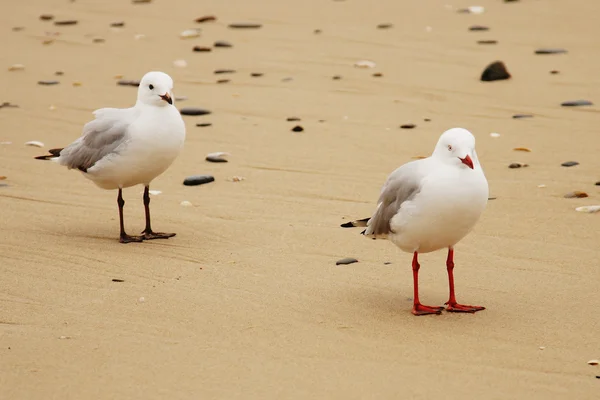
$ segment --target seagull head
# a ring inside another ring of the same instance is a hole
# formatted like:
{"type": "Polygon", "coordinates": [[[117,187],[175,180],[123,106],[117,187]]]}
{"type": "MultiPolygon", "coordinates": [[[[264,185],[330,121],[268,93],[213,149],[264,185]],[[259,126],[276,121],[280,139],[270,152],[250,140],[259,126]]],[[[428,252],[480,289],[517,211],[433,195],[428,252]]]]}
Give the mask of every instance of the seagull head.
{"type": "Polygon", "coordinates": [[[150,105],[161,106],[173,105],[173,97],[172,93],[173,87],[173,81],[170,76],[162,72],[148,72],[143,76],[138,89],[138,102],[150,105]]]}
{"type": "Polygon", "coordinates": [[[433,157],[458,167],[472,169],[479,165],[475,149],[475,138],[468,130],[461,128],[453,128],[444,132],[440,137],[433,153],[433,157]]]}

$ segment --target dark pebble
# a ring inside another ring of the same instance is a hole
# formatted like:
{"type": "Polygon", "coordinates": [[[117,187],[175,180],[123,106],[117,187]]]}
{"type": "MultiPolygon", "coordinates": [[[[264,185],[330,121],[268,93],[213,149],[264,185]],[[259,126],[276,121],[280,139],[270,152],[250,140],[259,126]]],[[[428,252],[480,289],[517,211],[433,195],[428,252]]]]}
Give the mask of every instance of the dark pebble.
{"type": "Polygon", "coordinates": [[[55,19],[53,18],[55,17],[51,14],[43,14],[39,16],[40,20],[47,21],[55,19]]]}
{"type": "Polygon", "coordinates": [[[144,4],[149,3],[153,0],[132,0],[132,3],[135,4],[144,4]]]}
{"type": "Polygon", "coordinates": [[[227,159],[220,157],[211,156],[207,156],[205,159],[206,161],[216,163],[227,163],[228,161],[227,159]]]}
{"type": "Polygon", "coordinates": [[[180,109],[180,113],[183,115],[194,116],[199,116],[204,115],[211,114],[211,111],[205,109],[189,107],[185,107],[180,109]]]}
{"type": "Polygon", "coordinates": [[[336,75],[331,78],[334,80],[340,80],[342,77],[340,75],[336,75]]]}
{"type": "Polygon", "coordinates": [[[75,25],[79,22],[76,20],[62,20],[58,21],[56,21],[55,20],[54,25],[62,26],[75,25]]]}
{"type": "Polygon", "coordinates": [[[527,164],[515,163],[511,163],[508,167],[512,169],[520,168],[524,167],[523,168],[528,166],[527,164]]]}
{"type": "Polygon", "coordinates": [[[579,162],[575,161],[567,161],[562,163],[561,166],[566,167],[570,167],[574,166],[579,165],[579,162]]]}
{"type": "Polygon", "coordinates": [[[488,197],[488,201],[492,200],[496,200],[498,198],[496,197],[488,197]]]}
{"type": "Polygon", "coordinates": [[[550,74],[558,74],[561,72],[557,70],[552,70],[551,69],[550,74]]]}
{"type": "Polygon", "coordinates": [[[496,40],[479,40],[478,39],[477,44],[486,45],[496,44],[499,42],[496,40]]]}
{"type": "Polygon", "coordinates": [[[9,184],[4,183],[0,183],[0,187],[9,187],[9,184]]]}
{"type": "Polygon", "coordinates": [[[315,34],[319,34],[322,33],[322,30],[320,29],[316,29],[312,32],[315,34]]]}
{"type": "Polygon", "coordinates": [[[382,73],[376,72],[378,73],[373,73],[372,76],[375,77],[382,77],[383,75],[382,73]]]}
{"type": "Polygon", "coordinates": [[[567,50],[566,49],[558,48],[542,48],[535,50],[535,54],[545,55],[548,54],[562,54],[567,53],[567,50]]]}
{"type": "Polygon", "coordinates": [[[56,76],[60,76],[64,75],[64,72],[62,71],[56,71],[55,74],[56,76]]]}
{"type": "Polygon", "coordinates": [[[598,181],[594,184],[597,186],[600,186],[600,181],[598,181]]]}
{"type": "Polygon", "coordinates": [[[378,25],[377,24],[377,29],[388,29],[393,27],[393,24],[389,23],[383,23],[378,25]]]}
{"type": "Polygon", "coordinates": [[[286,120],[290,122],[299,121],[301,121],[301,119],[297,117],[288,117],[286,120]]]}
{"type": "Polygon", "coordinates": [[[506,3],[518,2],[520,0],[504,0],[505,4],[506,3]]]}
{"type": "MultiPolygon", "coordinates": [[[[600,379],[600,375],[596,375],[596,378],[599,379],[600,379]]],[[[10,347],[9,348],[10,350],[10,347]]]]}
{"type": "Polygon", "coordinates": [[[561,102],[561,106],[567,107],[584,106],[590,106],[594,104],[590,101],[586,100],[575,100],[573,101],[566,101],[562,103],[561,102]]]}
{"type": "Polygon", "coordinates": [[[336,260],[336,265],[346,265],[358,262],[358,260],[354,258],[350,258],[344,258],[337,261],[336,260]]]}
{"type": "Polygon", "coordinates": [[[567,193],[562,197],[566,198],[585,198],[590,196],[586,193],[581,191],[575,191],[567,193]]]}
{"type": "Polygon", "coordinates": [[[293,81],[293,78],[291,77],[286,77],[281,80],[283,82],[289,82],[293,81]]]}
{"type": "Polygon", "coordinates": [[[469,26],[469,31],[488,31],[489,29],[489,27],[480,25],[474,25],[470,27],[469,26]]]}
{"type": "Polygon", "coordinates": [[[196,126],[199,127],[207,127],[212,126],[212,123],[197,123],[196,126]]]}
{"type": "Polygon", "coordinates": [[[140,81],[136,80],[118,80],[117,83],[117,85],[124,86],[130,86],[137,87],[140,85],[140,81]]]}
{"type": "Polygon", "coordinates": [[[500,61],[496,61],[488,65],[483,72],[481,76],[481,81],[488,81],[505,80],[510,78],[512,76],[508,72],[504,63],[500,61]]]}
{"type": "Polygon", "coordinates": [[[213,22],[217,20],[218,19],[214,16],[210,15],[206,16],[203,16],[195,19],[196,24],[197,23],[200,23],[213,22]]]}
{"type": "Polygon", "coordinates": [[[234,23],[228,25],[229,28],[238,29],[257,29],[262,27],[262,24],[248,23],[234,23]]]}
{"type": "Polygon", "coordinates": [[[230,48],[234,46],[230,43],[226,41],[216,41],[213,46],[216,47],[226,48],[230,48]]]}
{"type": "Polygon", "coordinates": [[[124,282],[124,281],[123,279],[119,279],[115,278],[111,280],[113,281],[111,282],[124,282]]]}
{"type": "Polygon", "coordinates": [[[13,26],[12,31],[18,32],[23,30],[26,28],[19,26],[15,27],[14,28],[13,26]]]}
{"type": "Polygon", "coordinates": [[[104,43],[105,41],[105,39],[103,38],[94,38],[93,41],[95,43],[104,43]]]}
{"type": "Polygon", "coordinates": [[[393,263],[391,262],[384,262],[384,265],[390,265],[393,263]]]}
{"type": "Polygon", "coordinates": [[[110,24],[110,27],[123,27],[125,26],[125,22],[119,21],[121,22],[114,22],[110,24]]]}
{"type": "Polygon", "coordinates": [[[59,81],[53,80],[42,80],[37,82],[39,83],[37,84],[42,85],[55,85],[59,84],[59,81]]]}
{"type": "Polygon", "coordinates": [[[424,118],[423,120],[426,122],[431,122],[431,119],[429,118],[424,118]]]}
{"type": "Polygon", "coordinates": [[[219,84],[229,83],[230,81],[230,79],[219,79],[221,80],[217,80],[216,83],[219,84]]]}
{"type": "Polygon", "coordinates": [[[250,76],[253,77],[261,77],[265,74],[261,73],[251,73],[250,76]]]}
{"type": "Polygon", "coordinates": [[[214,71],[214,74],[227,74],[234,73],[237,71],[230,69],[219,69],[214,71]]]}
{"type": "Polygon", "coordinates": [[[183,184],[187,186],[195,186],[204,184],[212,182],[215,180],[213,176],[207,175],[196,175],[185,178],[183,184]]]}
{"type": "Polygon", "coordinates": [[[210,47],[202,46],[194,46],[193,49],[194,52],[210,52],[212,49],[210,47]]]}
{"type": "Polygon", "coordinates": [[[516,114],[511,117],[514,119],[531,118],[533,118],[533,115],[527,114],[516,114]]]}
{"type": "Polygon", "coordinates": [[[0,108],[17,108],[20,106],[13,104],[12,104],[9,102],[4,102],[0,104],[0,108]]]}
{"type": "Polygon", "coordinates": [[[399,127],[402,129],[413,129],[417,126],[414,124],[404,124],[399,127]]]}
{"type": "Polygon", "coordinates": [[[293,133],[294,132],[300,132],[304,131],[304,128],[302,126],[298,125],[297,125],[292,128],[293,133]]]}

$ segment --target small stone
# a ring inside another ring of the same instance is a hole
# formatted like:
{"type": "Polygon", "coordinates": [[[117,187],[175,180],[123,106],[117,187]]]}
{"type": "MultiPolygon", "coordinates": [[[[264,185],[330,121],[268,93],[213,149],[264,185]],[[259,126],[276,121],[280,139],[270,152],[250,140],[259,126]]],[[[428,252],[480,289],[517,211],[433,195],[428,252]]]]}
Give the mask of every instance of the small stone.
{"type": "Polygon", "coordinates": [[[114,22],[110,24],[110,27],[119,28],[123,27],[125,26],[125,22],[120,21],[118,22],[114,22]]]}
{"type": "Polygon", "coordinates": [[[480,25],[474,25],[469,27],[469,31],[489,31],[490,28],[486,26],[480,25]]]}
{"type": "Polygon", "coordinates": [[[82,86],[82,83],[78,81],[76,81],[72,83],[73,88],[74,87],[78,87],[82,86]]]}
{"type": "Polygon", "coordinates": [[[535,50],[535,54],[543,55],[552,54],[563,54],[567,53],[567,49],[557,48],[542,48],[535,50]]]}
{"type": "Polygon", "coordinates": [[[381,73],[373,73],[372,76],[375,77],[381,77],[384,75],[381,73]]]}
{"type": "Polygon", "coordinates": [[[193,206],[193,204],[189,201],[185,200],[180,203],[181,206],[188,207],[193,206]]]}
{"type": "Polygon", "coordinates": [[[203,46],[194,46],[193,49],[194,52],[209,52],[213,50],[209,47],[203,46]]]}
{"type": "Polygon", "coordinates": [[[145,302],[145,297],[140,297],[138,300],[138,302],[142,303],[145,302]]]}
{"type": "Polygon", "coordinates": [[[117,81],[117,85],[124,86],[129,86],[138,87],[140,83],[140,81],[136,80],[122,80],[122,79],[117,81]]]}
{"type": "Polygon", "coordinates": [[[410,123],[408,124],[404,124],[399,127],[402,129],[413,129],[417,126],[414,124],[410,123]]]}
{"type": "Polygon", "coordinates": [[[208,16],[203,16],[195,19],[195,21],[196,23],[200,23],[213,22],[217,20],[216,16],[210,15],[206,15],[208,16]]]}
{"type": "Polygon", "coordinates": [[[25,69],[25,66],[22,64],[13,64],[13,65],[9,67],[8,71],[21,71],[25,69]]]}
{"type": "Polygon", "coordinates": [[[228,27],[234,29],[257,29],[262,27],[262,24],[250,23],[231,23],[233,24],[229,24],[228,27]]]}
{"type": "Polygon", "coordinates": [[[600,205],[593,205],[589,206],[585,206],[577,207],[575,210],[579,212],[590,213],[595,213],[599,211],[600,211],[600,205]]]}
{"type": "Polygon", "coordinates": [[[145,38],[147,36],[144,34],[135,34],[134,37],[135,40],[141,40],[145,38]]]}
{"type": "Polygon", "coordinates": [[[53,80],[42,80],[37,82],[39,83],[37,84],[41,85],[45,85],[47,86],[51,85],[55,85],[59,84],[59,81],[53,80]]]}
{"type": "Polygon", "coordinates": [[[204,115],[211,114],[211,111],[205,109],[190,107],[180,108],[180,112],[182,115],[195,116],[199,116],[204,115]]]}
{"type": "Polygon", "coordinates": [[[93,38],[92,41],[94,43],[104,43],[106,39],[98,37],[97,38],[93,38]]]}
{"type": "Polygon", "coordinates": [[[64,74],[64,72],[62,71],[56,71],[55,74],[57,76],[63,76],[64,74]]]}
{"type": "Polygon", "coordinates": [[[188,97],[186,96],[175,96],[174,100],[178,102],[180,101],[184,101],[188,99],[188,97]]]}
{"type": "Polygon", "coordinates": [[[586,100],[574,100],[572,101],[566,101],[561,103],[561,106],[566,107],[585,106],[590,106],[594,104],[590,101],[586,100]]]}
{"type": "Polygon", "coordinates": [[[539,348],[540,350],[544,350],[546,348],[544,346],[540,346],[539,348]]]}
{"type": "Polygon", "coordinates": [[[186,60],[180,59],[173,61],[173,66],[180,68],[184,68],[188,65],[186,60]]]}
{"type": "Polygon", "coordinates": [[[561,166],[566,167],[570,167],[574,166],[579,165],[579,162],[575,161],[567,161],[562,163],[561,166]]]}
{"type": "Polygon", "coordinates": [[[344,258],[337,261],[336,260],[336,265],[346,265],[358,262],[358,260],[357,259],[348,257],[349,258],[344,258]]]}
{"type": "Polygon", "coordinates": [[[59,20],[61,21],[56,21],[55,20],[54,25],[61,26],[67,26],[79,24],[77,20],[59,20]]]}
{"type": "Polygon", "coordinates": [[[288,117],[286,120],[289,122],[301,121],[301,119],[297,117],[288,117]]]}
{"type": "Polygon", "coordinates": [[[200,30],[196,29],[189,29],[182,31],[179,36],[183,39],[195,38],[200,36],[200,30]]]}
{"type": "Polygon", "coordinates": [[[342,77],[340,75],[336,75],[331,78],[334,80],[340,80],[342,77]]]}
{"type": "Polygon", "coordinates": [[[146,4],[151,2],[153,0],[132,0],[132,3],[135,4],[146,4]]]}
{"type": "Polygon", "coordinates": [[[15,26],[17,27],[13,27],[12,30],[12,31],[16,32],[23,31],[25,28],[21,26],[15,26]]]}
{"type": "Polygon", "coordinates": [[[115,278],[111,280],[113,281],[111,282],[116,282],[120,283],[125,281],[122,279],[115,278]]]}
{"type": "Polygon", "coordinates": [[[220,41],[215,41],[213,45],[215,47],[226,48],[230,48],[234,46],[230,43],[226,41],[218,40],[220,41]]]}
{"type": "Polygon", "coordinates": [[[564,195],[564,198],[584,198],[588,197],[588,194],[584,192],[580,191],[572,191],[574,192],[570,192],[564,195]]]}
{"type": "Polygon", "coordinates": [[[600,364],[600,361],[597,359],[592,359],[594,360],[589,360],[587,363],[590,365],[595,366],[600,364]]]}
{"type": "Polygon", "coordinates": [[[516,147],[518,148],[513,148],[513,151],[530,152],[532,151],[528,148],[522,147],[516,147]]]}
{"type": "Polygon", "coordinates": [[[39,16],[40,20],[47,21],[52,20],[54,19],[54,15],[50,14],[43,14],[39,16]]]}
{"type": "Polygon", "coordinates": [[[234,176],[229,180],[232,182],[240,182],[246,179],[246,178],[239,176],[234,176]]]}
{"type": "Polygon", "coordinates": [[[231,69],[218,69],[214,71],[214,74],[231,74],[236,72],[235,70],[231,69]]]}
{"type": "Polygon", "coordinates": [[[190,186],[196,186],[212,182],[216,179],[213,176],[209,175],[196,175],[188,177],[183,181],[183,185],[190,186]]]}
{"type": "Polygon", "coordinates": [[[196,126],[199,127],[207,127],[212,126],[212,123],[197,123],[196,126]]]}
{"type": "Polygon", "coordinates": [[[315,29],[313,32],[313,34],[321,34],[322,32],[322,30],[320,29],[315,29]]]}
{"type": "MultiPolygon", "coordinates": [[[[12,104],[9,102],[4,102],[0,104],[0,109],[3,108],[17,108],[20,106],[13,104],[12,104]]],[[[0,144],[4,144],[9,143],[11,142],[0,142],[0,144]]]]}
{"type": "Polygon", "coordinates": [[[600,186],[600,181],[596,182],[595,183],[596,186],[600,186]]]}
{"type": "Polygon", "coordinates": [[[552,70],[551,69],[550,74],[558,74],[561,72],[557,70],[552,70]]]}
{"type": "Polygon", "coordinates": [[[292,128],[293,133],[294,132],[300,132],[304,131],[304,128],[302,126],[298,125],[297,125],[292,128]]]}
{"type": "Polygon", "coordinates": [[[483,72],[481,76],[481,81],[488,81],[505,80],[510,78],[512,76],[508,72],[504,63],[500,61],[496,61],[488,65],[483,72]]]}
{"type": "Polygon", "coordinates": [[[58,337],[60,338],[58,339],[65,340],[72,339],[70,338],[72,337],[63,335],[58,337]]]}
{"type": "Polygon", "coordinates": [[[484,45],[489,45],[496,44],[499,42],[496,40],[479,40],[478,39],[477,44],[484,45]]]}
{"type": "Polygon", "coordinates": [[[225,158],[230,155],[229,153],[225,152],[212,152],[214,153],[210,153],[206,156],[205,160],[209,162],[220,163],[225,163],[229,161],[225,158]]]}
{"type": "Polygon", "coordinates": [[[383,23],[378,25],[377,24],[377,29],[388,29],[393,27],[393,24],[389,23],[383,23]]]}
{"type": "Polygon", "coordinates": [[[533,115],[527,114],[516,114],[511,117],[514,119],[518,119],[529,118],[533,118],[533,115]]]}
{"type": "Polygon", "coordinates": [[[536,187],[540,188],[546,188],[546,185],[545,184],[541,184],[536,187]]]}
{"type": "Polygon", "coordinates": [[[215,82],[218,84],[222,84],[229,83],[230,81],[230,79],[220,79],[215,82]]]}
{"type": "Polygon", "coordinates": [[[426,122],[431,122],[431,119],[429,118],[424,118],[423,121],[426,122]]]}
{"type": "Polygon", "coordinates": [[[281,80],[283,82],[289,82],[293,81],[293,78],[291,77],[286,77],[281,80]]]}
{"type": "Polygon", "coordinates": [[[261,77],[265,74],[261,73],[251,73],[250,76],[253,77],[261,77]]]}
{"type": "Polygon", "coordinates": [[[5,176],[0,176],[0,180],[5,180],[8,178],[5,176]]]}
{"type": "Polygon", "coordinates": [[[529,167],[528,166],[528,164],[521,163],[515,162],[516,163],[511,163],[508,167],[512,169],[521,168],[529,167]]]}
{"type": "Polygon", "coordinates": [[[44,147],[44,143],[39,141],[29,141],[25,143],[25,146],[27,146],[40,147],[38,148],[44,147]]]}
{"type": "Polygon", "coordinates": [[[360,60],[354,63],[355,68],[356,67],[359,68],[375,68],[376,66],[376,65],[373,61],[365,60],[360,60]]]}

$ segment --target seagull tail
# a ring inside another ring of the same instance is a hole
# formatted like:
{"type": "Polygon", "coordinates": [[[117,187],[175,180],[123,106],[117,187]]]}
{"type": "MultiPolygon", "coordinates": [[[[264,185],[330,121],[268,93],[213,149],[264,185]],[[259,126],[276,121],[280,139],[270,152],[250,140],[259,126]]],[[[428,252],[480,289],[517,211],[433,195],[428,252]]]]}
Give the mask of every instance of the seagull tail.
{"type": "Polygon", "coordinates": [[[371,217],[367,218],[366,218],[353,221],[342,224],[340,226],[344,228],[361,227],[367,227],[367,224],[370,218],[371,217]]]}
{"type": "Polygon", "coordinates": [[[51,154],[40,156],[35,157],[35,159],[42,160],[49,160],[54,159],[59,157],[61,152],[64,149],[62,148],[57,148],[53,149],[50,149],[49,152],[51,154]]]}

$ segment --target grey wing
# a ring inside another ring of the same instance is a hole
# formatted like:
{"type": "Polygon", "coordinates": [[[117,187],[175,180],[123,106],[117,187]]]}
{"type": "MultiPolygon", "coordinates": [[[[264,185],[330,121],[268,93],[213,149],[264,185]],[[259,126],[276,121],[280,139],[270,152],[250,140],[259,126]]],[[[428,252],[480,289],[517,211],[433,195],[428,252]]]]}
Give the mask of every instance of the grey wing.
{"type": "Polygon", "coordinates": [[[363,233],[367,236],[378,238],[385,238],[388,234],[393,233],[390,224],[391,220],[398,212],[403,203],[415,197],[421,189],[421,175],[416,164],[408,163],[394,171],[388,178],[382,189],[378,202],[377,209],[367,223],[367,228],[363,233]]]}
{"type": "Polygon", "coordinates": [[[57,161],[61,164],[66,166],[70,169],[75,168],[85,172],[103,158],[111,154],[118,153],[119,147],[125,144],[129,138],[128,131],[131,121],[131,113],[127,112],[130,109],[125,110],[113,109],[102,109],[95,112],[97,118],[89,122],[84,126],[82,136],[61,151],[59,159],[57,161]]]}

